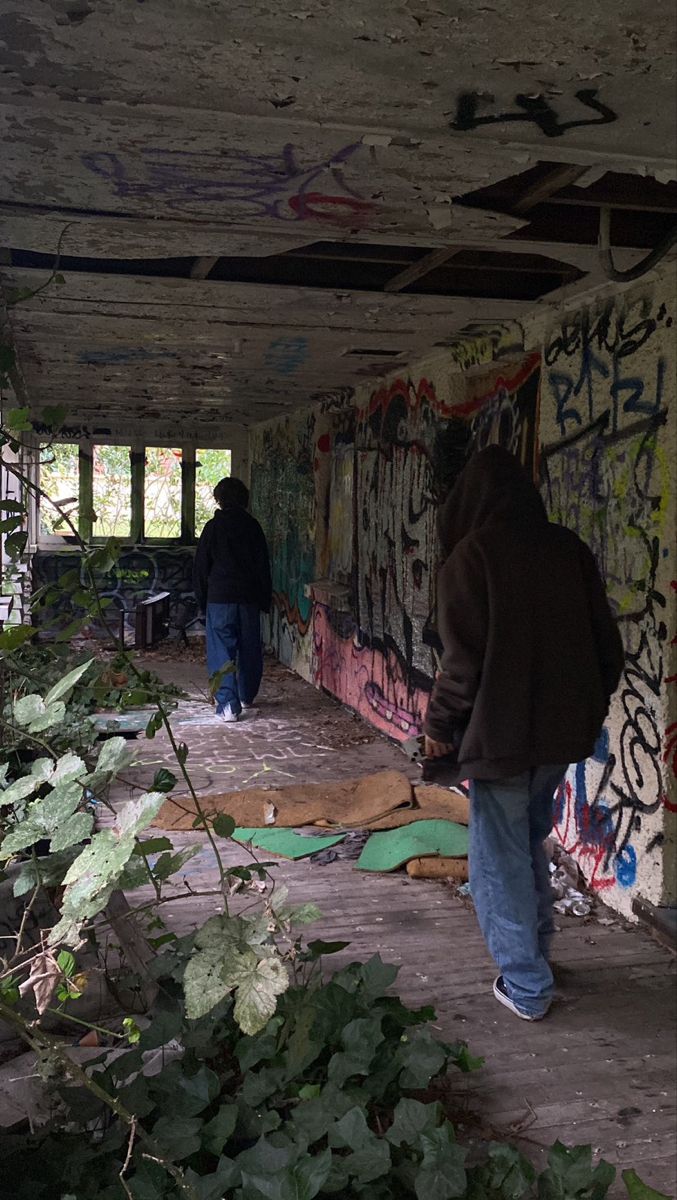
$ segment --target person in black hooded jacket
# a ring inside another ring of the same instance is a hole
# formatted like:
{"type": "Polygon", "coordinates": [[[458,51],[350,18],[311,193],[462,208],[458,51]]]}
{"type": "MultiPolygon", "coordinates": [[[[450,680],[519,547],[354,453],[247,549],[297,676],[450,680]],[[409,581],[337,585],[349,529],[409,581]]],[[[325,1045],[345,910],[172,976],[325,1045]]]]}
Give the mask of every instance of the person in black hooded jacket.
{"type": "Polygon", "coordinates": [[[569,764],[591,756],[623,669],[623,647],[593,555],[573,531],[549,522],[539,491],[515,457],[494,445],[477,454],[465,467],[440,512],[439,527],[445,558],[438,580],[438,627],[444,650],[424,724],[426,757],[445,760],[445,782],[471,781],[470,886],[482,932],[501,971],[493,987],[497,999],[522,1019],[537,1020],[546,1014],[552,999],[553,979],[548,957],[554,923],[549,874],[543,843],[554,825],[554,797],[569,764]]]}
{"type": "Polygon", "coordinates": [[[269,610],[273,596],[267,543],[261,526],[248,511],[249,491],[241,479],[223,478],[214,488],[214,497],[219,507],[202,531],[197,548],[194,567],[194,588],[200,611],[206,613],[207,661],[210,678],[220,672],[231,662],[237,671],[223,674],[215,695],[217,720],[228,723],[237,721],[242,712],[252,708],[261,684],[263,664],[260,624],[260,614],[269,610]]]}

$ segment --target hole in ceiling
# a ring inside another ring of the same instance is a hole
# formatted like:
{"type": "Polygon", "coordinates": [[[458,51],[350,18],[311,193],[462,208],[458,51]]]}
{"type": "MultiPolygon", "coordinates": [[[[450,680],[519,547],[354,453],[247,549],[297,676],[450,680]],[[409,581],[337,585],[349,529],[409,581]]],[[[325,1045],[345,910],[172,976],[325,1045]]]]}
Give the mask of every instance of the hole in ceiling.
{"type": "Polygon", "coordinates": [[[377,348],[353,348],[344,352],[344,356],[361,356],[375,358],[393,358],[400,357],[404,351],[400,350],[377,348]]]}

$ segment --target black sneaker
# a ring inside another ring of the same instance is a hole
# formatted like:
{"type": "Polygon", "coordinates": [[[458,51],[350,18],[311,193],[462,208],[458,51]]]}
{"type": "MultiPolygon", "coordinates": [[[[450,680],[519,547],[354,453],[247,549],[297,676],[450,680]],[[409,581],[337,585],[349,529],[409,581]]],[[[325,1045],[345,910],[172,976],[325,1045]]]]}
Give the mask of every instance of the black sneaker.
{"type": "Polygon", "coordinates": [[[518,1017],[523,1020],[532,1022],[541,1020],[546,1016],[547,1011],[540,1014],[530,1014],[520,1009],[513,1001],[508,994],[503,977],[504,976],[500,975],[495,979],[493,986],[493,991],[496,999],[518,1017]]]}

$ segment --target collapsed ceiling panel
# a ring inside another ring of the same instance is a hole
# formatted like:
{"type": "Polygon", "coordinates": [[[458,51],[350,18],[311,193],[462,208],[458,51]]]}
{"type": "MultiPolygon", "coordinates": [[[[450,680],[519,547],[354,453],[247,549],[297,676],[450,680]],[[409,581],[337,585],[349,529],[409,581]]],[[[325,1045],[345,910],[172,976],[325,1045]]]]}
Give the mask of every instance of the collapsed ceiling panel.
{"type": "Polygon", "coordinates": [[[361,0],[346,6],[323,0],[282,0],[274,6],[216,0],[0,0],[0,133],[3,149],[0,213],[1,283],[6,290],[41,287],[57,259],[66,280],[9,310],[30,404],[62,401],[84,413],[199,413],[250,423],[420,356],[434,343],[447,345],[476,322],[514,322],[539,298],[600,278],[595,251],[600,205],[611,202],[618,265],[631,265],[659,241],[674,218],[675,111],[673,89],[674,3],[656,0],[646,12],[633,0],[571,0],[564,14],[523,2],[474,5],[443,0],[361,0]]]}

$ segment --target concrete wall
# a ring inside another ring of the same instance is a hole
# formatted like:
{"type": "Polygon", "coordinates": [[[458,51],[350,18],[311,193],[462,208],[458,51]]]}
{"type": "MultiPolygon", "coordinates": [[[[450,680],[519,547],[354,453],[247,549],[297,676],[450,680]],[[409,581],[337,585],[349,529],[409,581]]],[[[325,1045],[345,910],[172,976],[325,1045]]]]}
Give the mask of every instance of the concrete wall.
{"type": "Polygon", "coordinates": [[[673,901],[676,724],[675,513],[675,365],[672,276],[666,272],[629,290],[609,289],[591,303],[543,313],[525,329],[525,350],[495,339],[438,353],[410,372],[290,417],[254,428],[250,441],[253,506],[271,541],[275,597],[269,640],[282,661],[359,712],[380,730],[399,740],[418,732],[436,667],[438,646],[434,616],[434,586],[438,560],[435,525],[436,502],[472,449],[496,440],[512,449],[539,476],[551,515],[579,532],[594,549],[622,628],[628,657],[624,679],[593,759],[570,770],[560,802],[558,836],[578,858],[590,882],[612,905],[629,914],[635,894],[659,904],[673,901]]]}
{"type": "Polygon", "coordinates": [[[636,894],[655,904],[675,902],[675,813],[677,809],[677,676],[676,561],[677,431],[674,272],[667,271],[622,293],[608,291],[586,307],[562,313],[531,331],[543,349],[540,432],[543,491],[552,517],[577,531],[594,550],[619,620],[626,651],[626,671],[593,759],[570,770],[560,810],[560,834],[567,848],[575,852],[590,882],[610,904],[627,913],[636,894]]]}

